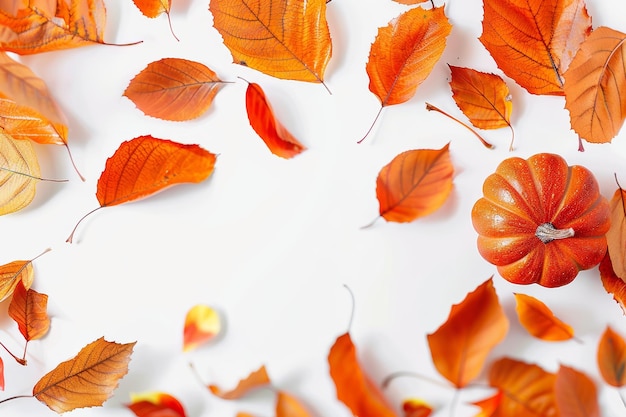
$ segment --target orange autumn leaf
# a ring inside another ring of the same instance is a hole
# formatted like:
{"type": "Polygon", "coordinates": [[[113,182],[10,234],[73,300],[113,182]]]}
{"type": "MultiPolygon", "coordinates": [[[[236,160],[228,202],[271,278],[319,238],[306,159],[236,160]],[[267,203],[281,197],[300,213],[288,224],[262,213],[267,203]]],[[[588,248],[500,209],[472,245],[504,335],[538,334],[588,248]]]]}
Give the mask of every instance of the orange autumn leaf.
{"type": "Polygon", "coordinates": [[[480,408],[480,412],[473,417],[491,417],[495,416],[496,410],[498,409],[499,405],[502,400],[503,393],[502,391],[498,391],[492,396],[472,403],[470,404],[480,408]]]}
{"type": "Polygon", "coordinates": [[[183,351],[188,352],[213,339],[221,332],[221,323],[219,315],[215,309],[205,305],[194,305],[188,312],[185,319],[183,335],[183,351]]]}
{"type": "Polygon", "coordinates": [[[433,410],[431,406],[421,400],[415,399],[409,399],[404,401],[403,400],[402,409],[404,413],[404,417],[428,417],[432,414],[433,410]]]}
{"type": "Polygon", "coordinates": [[[250,124],[254,130],[261,138],[274,155],[284,158],[291,158],[300,153],[306,149],[280,122],[275,116],[270,104],[267,99],[261,87],[257,84],[253,83],[249,83],[246,92],[246,108],[250,124]]]}
{"type": "Polygon", "coordinates": [[[276,417],[312,417],[312,415],[302,403],[299,399],[283,391],[279,391],[277,395],[276,404],[276,417]]]}
{"type": "Polygon", "coordinates": [[[326,18],[326,0],[211,0],[209,8],[213,16],[213,25],[222,36],[226,47],[230,50],[234,62],[257,70],[277,78],[313,82],[323,83],[325,69],[330,58],[332,48],[330,34],[326,18]]]}
{"type": "Polygon", "coordinates": [[[330,370],[330,375],[336,387],[337,398],[349,408],[354,416],[363,417],[398,417],[391,406],[387,402],[379,389],[362,369],[356,354],[356,349],[348,332],[337,338],[329,352],[328,359],[330,370]]]}
{"type": "Polygon", "coordinates": [[[442,206],[452,190],[452,182],[454,169],[449,155],[449,143],[440,150],[411,150],[400,153],[388,164],[381,169],[378,175],[376,183],[376,193],[379,204],[379,215],[388,221],[401,222],[409,222],[432,213],[442,206]]]}
{"type": "Polygon", "coordinates": [[[147,392],[149,393],[131,394],[131,403],[126,405],[137,417],[186,417],[185,411],[178,399],[166,393],[160,392],[147,392]]]}
{"type": "Polygon", "coordinates": [[[215,395],[223,399],[232,400],[239,399],[245,396],[251,391],[264,387],[271,387],[271,382],[264,365],[257,370],[252,372],[245,378],[239,381],[235,388],[228,390],[224,390],[213,384],[208,386],[209,390],[215,395]]]}
{"type": "Polygon", "coordinates": [[[4,301],[8,297],[13,294],[18,282],[22,282],[24,289],[29,289],[33,283],[34,277],[34,270],[32,265],[33,261],[49,251],[51,249],[46,249],[46,250],[31,260],[18,260],[0,266],[0,301],[4,301]]]}
{"type": "Polygon", "coordinates": [[[494,59],[501,70],[521,86],[533,94],[563,95],[563,76],[581,43],[591,31],[591,19],[587,12],[584,0],[549,0],[537,1],[515,0],[484,0],[483,31],[479,39],[494,59]]]}
{"type": "Polygon", "coordinates": [[[165,58],[151,63],[133,78],[126,89],[123,95],[127,97],[143,112],[147,115],[165,120],[178,121],[184,121],[196,118],[203,114],[210,106],[223,83],[212,70],[200,63],[180,58],[165,58]]]}
{"type": "Polygon", "coordinates": [[[171,8],[171,0],[133,0],[134,4],[141,12],[145,16],[149,18],[155,18],[159,16],[164,13],[167,15],[168,21],[172,34],[176,40],[179,40],[174,33],[172,28],[170,12],[171,8]]]}
{"type": "Polygon", "coordinates": [[[626,342],[622,336],[617,333],[608,325],[600,339],[597,352],[597,361],[599,370],[602,377],[606,383],[612,386],[620,388],[626,385],[626,372],[624,372],[626,368],[626,342]]]}
{"type": "Polygon", "coordinates": [[[18,324],[18,329],[27,342],[41,338],[48,332],[50,325],[50,318],[47,312],[47,307],[48,295],[39,293],[31,288],[27,290],[24,285],[21,279],[17,284],[10,303],[8,311],[9,316],[18,324]]]}
{"type": "Polygon", "coordinates": [[[521,417],[558,417],[558,412],[554,389],[556,378],[554,374],[547,372],[538,366],[513,359],[505,357],[493,363],[489,372],[489,383],[492,387],[496,388],[502,393],[496,401],[497,407],[491,416],[496,417],[506,417],[510,416],[521,417]]]}
{"type": "Polygon", "coordinates": [[[607,239],[608,251],[611,261],[613,270],[616,275],[626,281],[626,204],[625,200],[626,196],[626,191],[619,186],[610,201],[611,223],[609,230],[606,234],[607,239]]]}
{"type": "Polygon", "coordinates": [[[417,89],[431,73],[435,65],[439,60],[446,46],[446,40],[452,28],[444,12],[444,6],[426,10],[418,7],[405,12],[393,20],[385,27],[380,27],[374,42],[371,47],[366,69],[370,81],[369,86],[370,91],[378,97],[381,103],[381,108],[376,118],[378,118],[383,108],[387,106],[403,103],[413,97],[417,89]]]}
{"type": "Polygon", "coordinates": [[[600,412],[595,384],[588,376],[581,372],[570,367],[561,365],[556,375],[555,389],[555,396],[558,410],[561,416],[574,417],[600,417],[600,412]]]}
{"type": "Polygon", "coordinates": [[[111,157],[106,162],[105,168],[98,181],[96,195],[100,206],[80,219],[67,241],[71,242],[76,228],[85,217],[97,210],[106,207],[117,205],[147,197],[172,185],[183,183],[198,183],[209,177],[213,171],[216,159],[215,155],[197,145],[191,145],[183,144],[164,139],[159,139],[148,135],[138,137],[122,143],[111,157]]]}
{"type": "Polygon", "coordinates": [[[40,379],[33,388],[33,396],[52,410],[58,413],[64,413],[78,408],[100,406],[111,396],[118,385],[118,381],[128,372],[128,365],[135,343],[121,344],[104,340],[104,338],[100,338],[81,349],[75,357],[61,364],[40,379]]]}
{"type": "Polygon", "coordinates": [[[608,294],[612,294],[614,299],[621,308],[623,313],[626,315],[626,283],[621,278],[617,276],[613,270],[612,263],[608,251],[598,267],[603,285],[608,294]]]}
{"type": "Polygon", "coordinates": [[[545,341],[562,341],[574,338],[574,331],[572,327],[555,316],[551,310],[542,302],[536,298],[525,294],[515,293],[516,305],[516,311],[520,322],[525,329],[533,336],[545,341]]]}
{"type": "Polygon", "coordinates": [[[60,136],[53,124],[42,115],[30,107],[24,106],[8,98],[0,98],[0,127],[5,130],[3,131],[15,139],[22,140],[28,139],[41,144],[64,144],[64,138],[60,136]]]}
{"type": "Polygon", "coordinates": [[[599,143],[610,142],[620,130],[626,117],[626,85],[626,34],[606,27],[599,27],[594,30],[588,38],[584,41],[565,75],[565,107],[569,110],[572,129],[582,138],[590,142],[599,143]]]}
{"type": "Polygon", "coordinates": [[[489,354],[494,347],[504,339],[509,327],[509,322],[499,302],[493,283],[494,279],[490,278],[467,295],[461,303],[452,306],[448,319],[434,333],[426,335],[434,364],[439,373],[458,388],[462,388],[479,375],[489,354]]]}

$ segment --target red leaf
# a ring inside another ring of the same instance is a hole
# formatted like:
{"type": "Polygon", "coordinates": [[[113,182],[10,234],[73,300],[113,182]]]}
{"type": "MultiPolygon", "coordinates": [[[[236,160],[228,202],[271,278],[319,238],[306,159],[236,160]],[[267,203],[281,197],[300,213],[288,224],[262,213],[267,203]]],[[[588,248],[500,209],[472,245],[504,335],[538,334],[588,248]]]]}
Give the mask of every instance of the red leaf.
{"type": "Polygon", "coordinates": [[[181,403],[174,397],[166,393],[158,392],[148,392],[150,393],[134,394],[131,395],[131,403],[126,406],[138,417],[186,417],[185,411],[181,403]]]}

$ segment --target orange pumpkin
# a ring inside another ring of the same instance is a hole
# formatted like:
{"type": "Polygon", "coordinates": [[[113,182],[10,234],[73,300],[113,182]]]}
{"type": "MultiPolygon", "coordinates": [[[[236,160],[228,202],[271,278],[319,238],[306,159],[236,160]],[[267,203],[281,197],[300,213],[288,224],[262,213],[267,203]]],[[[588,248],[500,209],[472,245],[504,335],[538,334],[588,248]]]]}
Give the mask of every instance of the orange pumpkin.
{"type": "Polygon", "coordinates": [[[592,268],[602,260],[607,249],[606,233],[610,224],[609,202],[600,193],[597,181],[589,170],[579,165],[568,166],[565,160],[558,155],[544,153],[533,156],[526,160],[516,157],[504,160],[497,168],[495,173],[487,177],[483,186],[483,197],[476,202],[472,210],[472,223],[479,236],[477,242],[479,252],[489,262],[496,265],[501,276],[511,282],[519,284],[537,283],[546,287],[557,287],[570,283],[581,270],[592,268]]]}

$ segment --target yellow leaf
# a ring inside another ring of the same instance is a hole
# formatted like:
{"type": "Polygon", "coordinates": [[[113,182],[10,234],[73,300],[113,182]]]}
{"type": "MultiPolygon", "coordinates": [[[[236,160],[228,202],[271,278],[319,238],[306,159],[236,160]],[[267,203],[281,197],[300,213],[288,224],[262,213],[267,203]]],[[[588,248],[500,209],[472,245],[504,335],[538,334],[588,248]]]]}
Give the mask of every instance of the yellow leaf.
{"type": "Polygon", "coordinates": [[[16,140],[0,130],[0,216],[18,211],[30,204],[35,195],[36,184],[40,178],[40,170],[38,162],[33,146],[30,141],[16,140]]]}

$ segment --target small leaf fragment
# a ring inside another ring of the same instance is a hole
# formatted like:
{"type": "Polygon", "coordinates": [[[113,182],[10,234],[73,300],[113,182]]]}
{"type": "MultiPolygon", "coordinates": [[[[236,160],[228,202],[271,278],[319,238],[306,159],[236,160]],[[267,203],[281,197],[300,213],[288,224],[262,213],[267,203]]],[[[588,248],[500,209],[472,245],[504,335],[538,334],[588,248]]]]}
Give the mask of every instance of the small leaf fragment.
{"type": "Polygon", "coordinates": [[[428,417],[432,414],[433,410],[431,406],[422,400],[418,399],[408,399],[402,402],[402,409],[404,413],[404,417],[428,417]]]}
{"type": "Polygon", "coordinates": [[[299,399],[294,396],[283,391],[279,391],[277,395],[276,404],[276,417],[312,417],[312,415],[306,408],[299,399]]]}
{"type": "Polygon", "coordinates": [[[232,400],[242,398],[252,391],[264,387],[271,387],[271,382],[264,365],[257,370],[251,373],[245,378],[239,381],[236,387],[227,391],[220,388],[216,385],[212,384],[208,386],[209,390],[215,395],[223,399],[232,400]]]}
{"type": "Polygon", "coordinates": [[[599,370],[602,377],[607,384],[619,388],[626,385],[626,342],[622,336],[617,333],[608,325],[600,339],[597,352],[597,361],[599,370]]]}
{"type": "Polygon", "coordinates": [[[131,403],[126,406],[138,417],[186,417],[185,411],[182,405],[178,399],[169,394],[161,392],[145,392],[147,393],[135,394],[131,394],[131,403]]]}
{"type": "Polygon", "coordinates": [[[185,319],[183,338],[183,351],[187,352],[193,350],[216,337],[221,332],[221,321],[218,312],[211,307],[204,305],[194,305],[188,312],[185,319]]]}
{"type": "Polygon", "coordinates": [[[516,305],[516,311],[521,324],[531,335],[545,341],[562,341],[574,338],[574,331],[572,327],[555,316],[551,310],[542,302],[534,297],[525,294],[515,293],[516,305]]]}

